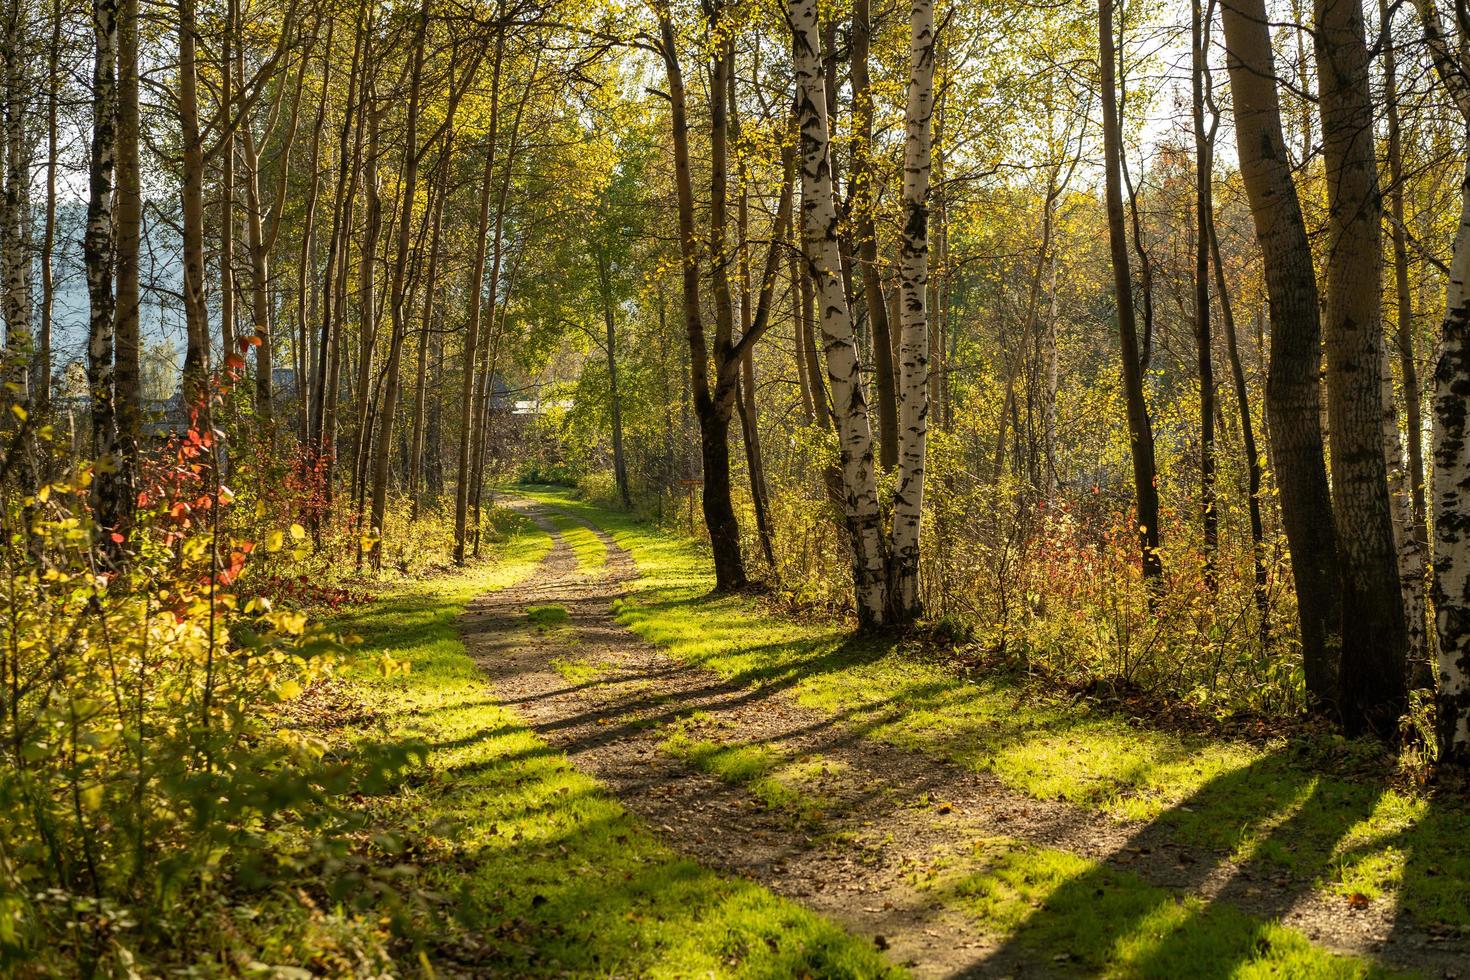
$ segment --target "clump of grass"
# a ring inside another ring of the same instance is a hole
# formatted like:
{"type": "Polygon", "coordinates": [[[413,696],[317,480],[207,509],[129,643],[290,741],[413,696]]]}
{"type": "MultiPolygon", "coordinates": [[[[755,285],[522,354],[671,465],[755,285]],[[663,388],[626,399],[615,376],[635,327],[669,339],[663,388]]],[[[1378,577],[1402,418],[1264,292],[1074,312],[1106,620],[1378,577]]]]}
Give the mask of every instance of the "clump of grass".
{"type": "Polygon", "coordinates": [[[548,630],[566,624],[569,618],[569,614],[565,607],[557,605],[539,605],[526,607],[525,612],[528,620],[539,629],[548,630]]]}

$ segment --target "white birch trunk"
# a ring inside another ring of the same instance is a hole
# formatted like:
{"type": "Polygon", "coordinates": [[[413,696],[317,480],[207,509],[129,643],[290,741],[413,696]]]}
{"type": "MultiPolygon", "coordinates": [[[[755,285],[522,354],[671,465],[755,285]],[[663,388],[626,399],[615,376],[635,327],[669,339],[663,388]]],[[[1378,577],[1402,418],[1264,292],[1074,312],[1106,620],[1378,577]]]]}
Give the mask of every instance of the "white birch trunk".
{"type": "Polygon", "coordinates": [[[1461,189],[1461,214],[1451,262],[1439,358],[1434,377],[1433,404],[1433,523],[1434,559],[1433,590],[1438,638],[1438,730],[1441,761],[1463,765],[1470,761],[1470,287],[1470,172],[1461,189]]]}
{"type": "Polygon", "coordinates": [[[1413,673],[1416,665],[1422,665],[1427,655],[1427,629],[1425,603],[1425,565],[1415,533],[1412,496],[1393,390],[1393,379],[1389,348],[1386,343],[1382,347],[1382,431],[1392,508],[1394,543],[1403,597],[1408,638],[1406,657],[1413,673]]]}
{"type": "Polygon", "coordinates": [[[901,239],[899,265],[901,321],[899,360],[899,388],[898,479],[892,523],[892,601],[897,618],[908,619],[920,613],[919,566],[929,398],[928,235],[928,202],[931,171],[935,25],[932,0],[914,0],[910,13],[910,65],[902,194],[905,218],[901,239]]]}
{"type": "MultiPolygon", "coordinates": [[[[1436,721],[1440,763],[1463,767],[1470,766],[1470,498],[1470,366],[1470,229],[1470,166],[1461,185],[1461,211],[1448,277],[1445,312],[1432,392],[1432,529],[1433,567],[1431,593],[1435,611],[1438,681],[1436,721]]],[[[1463,50],[1456,52],[1447,40],[1435,0],[1414,0],[1427,46],[1438,75],[1466,123],[1470,125],[1470,81],[1464,70],[1470,66],[1463,50]]]]}
{"type": "Polygon", "coordinates": [[[26,91],[24,37],[24,22],[18,0],[9,0],[6,11],[4,63],[5,87],[5,183],[3,209],[3,244],[4,312],[7,354],[14,362],[8,365],[8,381],[14,386],[8,400],[24,405],[29,403],[29,366],[32,349],[30,277],[31,265],[29,226],[30,145],[26,131],[26,91]]]}
{"type": "Polygon", "coordinates": [[[89,167],[89,190],[84,252],[89,301],[88,378],[91,400],[93,455],[99,457],[113,452],[115,435],[113,409],[114,308],[113,287],[113,227],[112,204],[115,154],[117,8],[115,0],[96,0],[93,6],[94,56],[92,87],[92,128],[89,167]]]}
{"type": "Polygon", "coordinates": [[[816,0],[791,0],[789,11],[794,40],[794,64],[797,87],[797,112],[801,133],[802,228],[820,307],[820,324],[838,436],[845,517],[852,543],[857,613],[863,627],[884,625],[888,612],[887,577],[868,409],[860,372],[858,351],[842,278],[829,149],[828,109],[820,56],[818,12],[816,0]]]}

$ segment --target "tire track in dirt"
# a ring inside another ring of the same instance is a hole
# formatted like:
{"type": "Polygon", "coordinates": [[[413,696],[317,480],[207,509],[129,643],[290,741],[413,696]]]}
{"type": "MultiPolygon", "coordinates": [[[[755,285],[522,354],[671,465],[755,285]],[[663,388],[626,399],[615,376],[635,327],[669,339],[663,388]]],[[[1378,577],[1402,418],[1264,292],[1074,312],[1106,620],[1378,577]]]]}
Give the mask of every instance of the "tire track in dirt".
{"type": "Polygon", "coordinates": [[[864,738],[834,716],[797,706],[781,684],[739,685],[671,658],[619,626],[611,611],[637,573],[631,555],[595,525],[559,511],[595,532],[607,550],[606,566],[584,571],[543,505],[509,502],[552,536],[553,547],[528,581],[480,597],[468,607],[461,626],[467,648],[494,683],[498,699],[521,714],[536,732],[605,785],[675,849],[711,868],[744,876],[835,920],[855,935],[866,936],[919,976],[1077,975],[1065,959],[1037,963],[1035,953],[992,935],[912,882],[937,861],[967,853],[976,840],[1003,836],[1097,860],[1175,892],[1217,900],[1296,928],[1324,947],[1450,977],[1466,962],[1464,949],[1429,943],[1427,937],[1396,931],[1389,908],[1349,913],[1320,896],[1310,882],[1284,879],[1175,842],[1164,826],[1121,823],[1070,804],[1036,800],[1008,789],[989,773],[969,771],[864,738]],[[831,803],[813,823],[764,805],[745,788],[706,775],[660,748],[675,722],[702,711],[717,723],[709,733],[723,740],[771,746],[795,758],[825,763],[829,776],[818,776],[820,794],[831,803]],[[566,610],[565,621],[528,626],[527,607],[550,605],[566,610]]]}

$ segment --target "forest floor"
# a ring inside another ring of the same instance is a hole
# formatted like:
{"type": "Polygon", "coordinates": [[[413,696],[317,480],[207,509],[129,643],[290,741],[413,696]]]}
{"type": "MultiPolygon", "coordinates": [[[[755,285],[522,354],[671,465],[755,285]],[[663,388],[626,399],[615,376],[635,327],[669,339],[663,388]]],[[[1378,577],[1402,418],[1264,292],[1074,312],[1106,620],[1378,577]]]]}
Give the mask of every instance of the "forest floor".
{"type": "Polygon", "coordinates": [[[1078,701],[1047,697],[1013,678],[973,680],[893,639],[853,640],[840,624],[791,620],[751,596],[711,597],[705,563],[693,545],[543,488],[507,500],[537,528],[512,538],[492,570],[419,588],[360,617],[367,643],[414,662],[406,692],[382,681],[379,727],[427,742],[432,776],[385,807],[384,821],[413,824],[429,890],[456,896],[455,927],[423,951],[443,972],[868,976],[895,970],[922,976],[1379,976],[1470,976],[1470,813],[1353,773],[1358,747],[1239,743],[1156,729],[1078,701]]]}

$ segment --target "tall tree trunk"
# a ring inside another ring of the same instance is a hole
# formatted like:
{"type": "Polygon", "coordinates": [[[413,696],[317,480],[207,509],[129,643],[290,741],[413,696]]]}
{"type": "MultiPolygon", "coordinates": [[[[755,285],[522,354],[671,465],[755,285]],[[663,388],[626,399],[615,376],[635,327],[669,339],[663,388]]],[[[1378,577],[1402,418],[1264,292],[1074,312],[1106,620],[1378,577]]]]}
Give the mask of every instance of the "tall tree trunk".
{"type": "Polygon", "coordinates": [[[866,629],[883,625],[889,617],[887,574],[870,425],[855,335],[844,288],[832,176],[826,92],[821,73],[818,13],[815,0],[791,0],[789,17],[794,36],[794,63],[797,86],[797,115],[801,129],[802,225],[811,271],[820,301],[822,333],[838,438],[844,514],[851,542],[856,604],[860,625],[866,629]]]}
{"type": "Polygon", "coordinates": [[[412,242],[413,206],[417,189],[418,165],[418,129],[425,40],[429,18],[429,0],[424,0],[419,14],[414,43],[403,164],[404,173],[398,225],[398,242],[390,295],[391,326],[383,401],[379,416],[379,431],[373,476],[371,525],[379,534],[372,547],[371,557],[374,568],[380,568],[382,561],[382,532],[384,525],[392,439],[399,385],[399,372],[402,350],[407,334],[406,270],[412,242]]]}
{"type": "Polygon", "coordinates": [[[184,368],[185,405],[203,412],[208,418],[207,377],[209,366],[209,336],[205,295],[203,202],[204,152],[200,131],[196,57],[197,31],[195,0],[180,0],[178,8],[179,109],[182,144],[182,209],[183,293],[186,329],[186,350],[184,368]]]}
{"type": "Polygon", "coordinates": [[[1215,444],[1216,388],[1213,368],[1210,314],[1210,224],[1212,212],[1213,132],[1205,128],[1205,83],[1207,76],[1209,35],[1201,0],[1191,0],[1192,52],[1192,116],[1195,144],[1195,229],[1194,314],[1199,390],[1201,515],[1205,581],[1211,592],[1217,587],[1217,574],[1219,522],[1217,505],[1215,444]]]}
{"type": "MultiPolygon", "coordinates": [[[[260,185],[260,154],[250,120],[246,119],[241,127],[243,158],[247,171],[247,238],[250,252],[252,285],[252,315],[255,341],[256,369],[255,407],[257,416],[264,425],[266,439],[273,439],[275,419],[273,370],[275,337],[270,318],[270,257],[279,234],[288,185],[291,157],[297,131],[308,57],[304,54],[297,73],[290,104],[289,118],[281,137],[281,145],[276,155],[276,183],[268,211],[264,206],[260,185]]],[[[265,140],[271,136],[287,86],[284,77],[278,85],[277,94],[267,118],[265,140]]]]}
{"type": "Polygon", "coordinates": [[[31,180],[31,141],[27,123],[29,93],[27,28],[30,21],[20,0],[6,0],[4,34],[4,124],[5,170],[3,212],[4,218],[0,234],[0,262],[3,266],[4,292],[3,310],[6,327],[6,352],[11,362],[6,365],[7,403],[29,408],[34,340],[32,329],[30,188],[31,180]]]}
{"type": "MultiPolygon", "coordinates": [[[[822,429],[830,431],[833,427],[832,413],[834,408],[829,398],[821,362],[821,356],[816,339],[816,305],[811,261],[805,240],[801,246],[800,289],[801,316],[799,323],[800,335],[798,341],[800,355],[803,360],[812,403],[812,414],[822,429]]],[[[897,290],[893,290],[893,297],[897,302],[897,290]]]]}
{"type": "Polygon", "coordinates": [[[869,63],[872,30],[869,0],[855,0],[853,7],[851,66],[854,124],[852,182],[854,191],[855,229],[865,304],[872,331],[872,346],[874,354],[874,383],[878,400],[880,461],[887,471],[898,466],[899,440],[898,398],[892,350],[893,342],[882,281],[878,268],[878,247],[876,221],[878,172],[873,159],[873,105],[870,82],[869,63]]]}
{"type": "Polygon", "coordinates": [[[1270,636],[1267,558],[1261,504],[1263,473],[1252,420],[1246,376],[1238,347],[1238,339],[1231,300],[1224,272],[1213,213],[1208,215],[1208,234],[1214,269],[1216,292],[1219,300],[1234,388],[1240,420],[1248,483],[1248,510],[1251,534],[1254,578],[1254,596],[1260,621],[1260,633],[1262,649],[1266,648],[1270,636]]]}
{"type": "Polygon", "coordinates": [[[773,576],[779,575],[774,552],[774,535],[769,516],[770,505],[759,433],[759,410],[756,398],[756,377],[753,354],[748,351],[742,361],[738,408],[740,417],[752,492],[752,501],[761,549],[773,576]]]}
{"type": "Polygon", "coordinates": [[[482,498],[493,402],[496,355],[522,253],[517,255],[502,295],[500,287],[505,253],[504,231],[516,158],[520,145],[520,132],[525,110],[539,69],[540,53],[535,56],[520,98],[516,100],[501,179],[497,194],[491,243],[490,286],[491,311],[490,326],[482,350],[483,379],[475,406],[475,437],[470,504],[473,521],[473,555],[479,557],[481,542],[482,498]]]}
{"type": "MultiPolygon", "coordinates": [[[[1470,768],[1470,397],[1470,232],[1470,168],[1469,164],[1460,189],[1461,209],[1447,281],[1445,307],[1432,398],[1433,507],[1434,555],[1431,595],[1436,613],[1439,690],[1436,698],[1439,759],[1442,765],[1463,769],[1470,768]]],[[[1470,126],[1470,58],[1463,49],[1456,51],[1446,38],[1434,0],[1415,0],[1427,46],[1440,81],[1452,97],[1464,123],[1470,126]]]]}
{"type": "MultiPolygon", "coordinates": [[[[116,451],[114,387],[114,238],[112,209],[116,140],[116,104],[117,0],[94,0],[92,7],[94,50],[92,81],[92,126],[89,165],[89,187],[84,251],[89,301],[88,366],[93,456],[100,459],[116,451]]],[[[104,469],[93,484],[93,505],[100,527],[111,526],[112,475],[104,469]]]]}
{"type": "MultiPolygon", "coordinates": [[[[332,473],[335,464],[337,379],[335,370],[338,345],[336,322],[340,315],[338,299],[346,279],[346,243],[350,226],[351,201],[356,192],[348,188],[355,183],[358,149],[361,142],[361,129],[353,124],[361,109],[358,103],[357,87],[365,43],[370,27],[370,17],[358,17],[348,78],[347,96],[338,148],[338,170],[332,210],[332,228],[328,241],[326,265],[322,278],[321,322],[311,424],[315,461],[324,471],[324,490],[330,503],[333,482],[332,473]],[[359,135],[353,139],[354,128],[359,135]]],[[[367,14],[367,0],[362,0],[358,13],[367,14]]]]}
{"type": "Polygon", "coordinates": [[[790,293],[792,316],[794,363],[796,368],[804,421],[808,425],[815,424],[816,417],[807,360],[806,294],[810,287],[803,289],[803,280],[807,279],[803,263],[794,247],[789,257],[790,293]]]}
{"type": "Polygon", "coordinates": [[[409,470],[410,521],[417,521],[419,514],[423,479],[429,342],[435,309],[444,207],[449,189],[448,176],[451,168],[452,130],[451,126],[446,128],[441,160],[437,201],[434,205],[427,272],[424,284],[422,316],[417,348],[411,450],[409,470]]]}
{"type": "Polygon", "coordinates": [[[250,311],[253,334],[248,338],[254,348],[256,365],[254,401],[257,418],[267,431],[274,425],[272,372],[273,368],[273,341],[268,294],[269,275],[262,214],[263,203],[259,185],[260,162],[249,119],[240,128],[240,146],[243,165],[246,206],[246,244],[250,266],[250,311]]]}
{"type": "Polygon", "coordinates": [[[1406,620],[1397,562],[1382,429],[1382,370],[1384,363],[1381,310],[1381,209],[1368,74],[1369,63],[1361,5],[1347,0],[1315,0],[1315,44],[1319,78],[1319,103],[1329,213],[1326,282],[1325,325],[1334,515],[1338,530],[1345,610],[1352,609],[1353,629],[1344,629],[1338,705],[1347,731],[1353,735],[1368,732],[1392,739],[1406,704],[1406,620]]]}
{"type": "Polygon", "coordinates": [[[1386,107],[1390,215],[1396,307],[1396,346],[1401,375],[1408,456],[1405,462],[1392,393],[1391,371],[1385,370],[1385,443],[1394,495],[1395,540],[1407,619],[1409,682],[1414,689],[1434,690],[1434,671],[1429,650],[1424,558],[1428,549],[1428,538],[1423,461],[1423,423],[1415,347],[1413,298],[1409,278],[1407,231],[1404,222],[1404,174],[1397,86],[1397,64],[1392,32],[1392,13],[1386,0],[1379,0],[1380,27],[1385,40],[1382,57],[1384,99],[1386,107]]]}
{"type": "Polygon", "coordinates": [[[372,371],[380,312],[376,286],[376,268],[378,244],[382,223],[382,210],[378,174],[378,162],[381,114],[376,104],[374,80],[370,72],[364,83],[365,117],[367,140],[362,167],[362,183],[365,196],[364,231],[360,248],[358,280],[359,354],[354,404],[357,414],[357,422],[352,437],[350,456],[352,467],[351,493],[354,498],[359,495],[367,462],[371,457],[371,439],[369,407],[373,377],[372,371]]]}
{"type": "MultiPolygon", "coordinates": [[[[219,259],[221,335],[223,357],[228,358],[236,353],[234,257],[235,231],[235,134],[231,131],[226,133],[221,144],[220,220],[221,234],[219,259]]],[[[227,112],[234,113],[234,61],[233,48],[239,24],[238,0],[230,0],[226,5],[226,27],[222,41],[220,100],[227,112]]]]}
{"type": "MultiPolygon", "coordinates": [[[[312,321],[307,297],[314,294],[308,274],[315,267],[315,227],[321,179],[321,144],[331,90],[332,66],[335,60],[334,40],[336,17],[328,20],[322,63],[322,90],[316,119],[313,129],[308,186],[297,267],[297,332],[302,350],[301,369],[297,381],[300,410],[300,438],[303,445],[309,444],[313,436],[312,420],[313,386],[320,352],[313,356],[309,325],[312,321]]],[[[350,105],[344,112],[350,114],[350,105]]]]}
{"type": "MultiPolygon", "coordinates": [[[[138,455],[141,449],[142,427],[139,259],[141,241],[142,195],[139,156],[139,0],[121,0],[118,10],[118,85],[116,173],[114,208],[116,260],[115,357],[114,380],[119,471],[112,478],[116,498],[108,513],[115,528],[129,527],[135,507],[138,455]]],[[[207,335],[208,324],[200,325],[207,335]]]]}
{"type": "Polygon", "coordinates": [[[903,177],[904,227],[900,242],[899,276],[902,311],[899,401],[900,412],[898,481],[893,506],[891,555],[892,567],[890,600],[895,618],[902,621],[916,618],[922,607],[919,592],[919,565],[929,406],[928,225],[928,208],[934,90],[935,25],[932,0],[913,0],[910,15],[910,64],[903,177]]]}
{"type": "MultiPolygon", "coordinates": [[[[778,575],[774,552],[773,532],[769,521],[769,501],[759,429],[759,413],[756,395],[756,379],[753,352],[748,348],[740,364],[740,387],[735,398],[740,419],[758,540],[773,577],[778,575]]],[[[752,306],[749,228],[749,182],[744,156],[737,154],[737,176],[740,189],[737,218],[738,275],[741,337],[749,337],[753,331],[755,311],[752,306]]],[[[731,133],[738,146],[740,142],[740,120],[734,76],[732,71],[728,97],[731,133]]],[[[781,240],[789,234],[789,212],[784,222],[779,214],[772,227],[771,241],[781,240]]],[[[793,176],[788,164],[786,180],[788,187],[793,176]]],[[[771,303],[768,291],[763,297],[766,304],[771,303]]],[[[775,283],[768,281],[772,290],[775,283]]]]}
{"type": "Polygon", "coordinates": [[[59,141],[59,105],[61,78],[60,69],[63,17],[62,0],[52,0],[52,27],[47,52],[47,148],[45,185],[46,191],[41,257],[41,279],[42,297],[38,346],[33,385],[33,393],[37,410],[43,418],[49,415],[52,367],[52,327],[55,291],[53,255],[56,239],[57,176],[59,141]]]}
{"type": "Polygon", "coordinates": [[[499,95],[504,47],[504,31],[497,31],[492,68],[486,155],[480,193],[475,248],[468,287],[469,307],[462,360],[461,381],[460,442],[457,458],[454,561],[459,565],[466,561],[472,449],[475,441],[471,432],[479,416],[475,413],[477,388],[475,370],[478,355],[484,288],[484,279],[491,196],[495,170],[499,112],[499,95]]]}
{"type": "Polygon", "coordinates": [[[1282,515],[1295,580],[1307,695],[1314,708],[1329,706],[1336,700],[1336,674],[1342,639],[1342,598],[1336,541],[1320,420],[1320,326],[1315,271],[1283,134],[1265,0],[1222,0],[1222,16],[1235,114],[1237,144],[1243,180],[1263,258],[1271,324],[1269,370],[1266,392],[1267,419],[1282,515]]]}
{"type": "Polygon", "coordinates": [[[1053,251],[1050,264],[1048,312],[1044,343],[1045,366],[1043,388],[1043,442],[1044,466],[1042,482],[1043,496],[1048,503],[1052,500],[1056,489],[1058,463],[1057,456],[1057,401],[1060,369],[1057,331],[1058,309],[1057,280],[1058,264],[1057,253],[1053,251]]]}
{"type": "MultiPolygon", "coordinates": [[[[699,425],[703,477],[702,506],[712,551],[717,590],[728,591],[744,587],[747,582],[737,521],[732,504],[729,456],[729,425],[735,392],[718,384],[712,389],[708,375],[709,352],[705,334],[699,290],[700,271],[688,134],[687,102],[683,72],[679,62],[674,31],[666,10],[660,10],[661,50],[669,82],[677,205],[682,261],[683,312],[690,356],[690,376],[695,412],[699,425]]],[[[713,91],[710,100],[713,115],[724,116],[723,87],[719,98],[713,91]]],[[[724,136],[722,122],[712,121],[712,144],[722,144],[724,136]]],[[[724,55],[720,55],[711,79],[724,85],[724,55]]],[[[712,170],[717,170],[723,163],[723,144],[713,153],[712,170]]],[[[715,356],[728,355],[728,350],[720,351],[717,337],[715,356]]]]}
{"type": "Polygon", "coordinates": [[[1393,543],[1405,617],[1406,641],[1405,652],[1406,680],[1413,688],[1433,690],[1433,672],[1429,662],[1428,635],[1428,612],[1426,606],[1426,569],[1422,552],[1415,534],[1414,516],[1409,471],[1405,458],[1397,403],[1394,396],[1391,357],[1388,346],[1382,346],[1381,397],[1381,435],[1389,482],[1393,543]]]}
{"type": "Polygon", "coordinates": [[[1112,0],[1099,0],[1100,77],[1106,177],[1106,200],[1121,352],[1123,386],[1127,405],[1136,498],[1138,535],[1144,576],[1155,583],[1162,578],[1157,477],[1151,424],[1144,396],[1141,357],[1137,338],[1121,180],[1122,146],[1114,76],[1115,46],[1112,0]]]}
{"type": "Polygon", "coordinates": [[[1470,767],[1470,401],[1466,394],[1470,387],[1470,168],[1461,185],[1461,211],[1448,281],[1439,360],[1434,374],[1432,451],[1435,552],[1432,585],[1438,640],[1439,691],[1436,702],[1440,762],[1464,768],[1470,767]]]}
{"type": "Polygon", "coordinates": [[[604,346],[609,376],[609,402],[615,478],[621,504],[626,509],[631,509],[632,504],[624,446],[621,399],[618,380],[616,312],[612,294],[610,274],[606,257],[600,253],[596,257],[596,262],[605,332],[604,346]]]}

